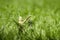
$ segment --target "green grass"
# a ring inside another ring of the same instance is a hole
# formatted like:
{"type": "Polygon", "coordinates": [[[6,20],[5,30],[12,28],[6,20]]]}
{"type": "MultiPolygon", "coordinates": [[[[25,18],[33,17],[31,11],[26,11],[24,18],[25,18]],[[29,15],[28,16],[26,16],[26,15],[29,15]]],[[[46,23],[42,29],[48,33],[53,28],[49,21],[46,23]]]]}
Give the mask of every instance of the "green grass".
{"type": "Polygon", "coordinates": [[[0,0],[0,40],[60,40],[60,0],[0,0]],[[18,27],[20,26],[16,24],[13,20],[14,19],[17,23],[18,21],[19,16],[22,16],[24,20],[27,16],[31,15],[30,21],[32,22],[30,23],[27,22],[23,25],[21,26],[24,27],[20,29],[20,32],[18,27]]]}

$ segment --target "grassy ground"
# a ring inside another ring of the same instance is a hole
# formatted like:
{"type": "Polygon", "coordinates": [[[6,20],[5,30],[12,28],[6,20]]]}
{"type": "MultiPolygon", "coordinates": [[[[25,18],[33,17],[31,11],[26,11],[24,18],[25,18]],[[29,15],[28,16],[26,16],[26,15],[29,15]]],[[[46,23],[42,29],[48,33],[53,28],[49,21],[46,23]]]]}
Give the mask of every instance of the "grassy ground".
{"type": "Polygon", "coordinates": [[[0,0],[0,40],[60,40],[60,0],[0,0]],[[30,22],[26,22],[22,27],[24,27],[20,29],[20,32],[18,28],[20,26],[16,24],[17,21],[18,23],[18,17],[20,16],[24,17],[22,18],[24,19],[28,16],[31,15],[30,22]],[[13,19],[16,21],[16,22],[13,21],[13,19]]]}

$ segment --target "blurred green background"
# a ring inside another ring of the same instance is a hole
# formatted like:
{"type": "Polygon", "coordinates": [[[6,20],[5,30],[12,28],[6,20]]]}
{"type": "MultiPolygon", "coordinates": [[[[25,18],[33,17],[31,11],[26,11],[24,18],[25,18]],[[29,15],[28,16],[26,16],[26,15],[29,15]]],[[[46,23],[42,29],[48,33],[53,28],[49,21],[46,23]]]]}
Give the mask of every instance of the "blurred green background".
{"type": "Polygon", "coordinates": [[[0,40],[60,40],[60,0],[0,0],[0,40]],[[19,32],[18,26],[19,27],[13,20],[13,19],[17,21],[18,22],[19,15],[20,16],[22,16],[24,20],[27,16],[28,16],[31,15],[31,19],[30,17],[31,23],[26,22],[24,26],[22,27],[24,28],[23,32],[19,32]]]}

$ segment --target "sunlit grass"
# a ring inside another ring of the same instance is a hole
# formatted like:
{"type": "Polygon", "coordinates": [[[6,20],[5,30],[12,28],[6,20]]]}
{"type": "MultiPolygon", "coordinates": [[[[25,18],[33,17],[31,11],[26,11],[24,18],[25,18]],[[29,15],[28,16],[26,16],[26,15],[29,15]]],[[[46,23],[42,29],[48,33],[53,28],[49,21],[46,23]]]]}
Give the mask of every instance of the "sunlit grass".
{"type": "Polygon", "coordinates": [[[0,40],[60,40],[60,6],[59,2],[60,4],[59,0],[17,0],[19,1],[15,0],[8,0],[10,1],[7,0],[3,1],[5,0],[1,0],[0,3],[0,40]],[[27,16],[31,15],[31,19],[30,17],[29,21],[25,22],[23,26],[22,24],[22,28],[19,30],[18,26],[19,28],[21,25],[18,24],[18,22],[19,16],[23,17],[24,20],[27,16]]]}

